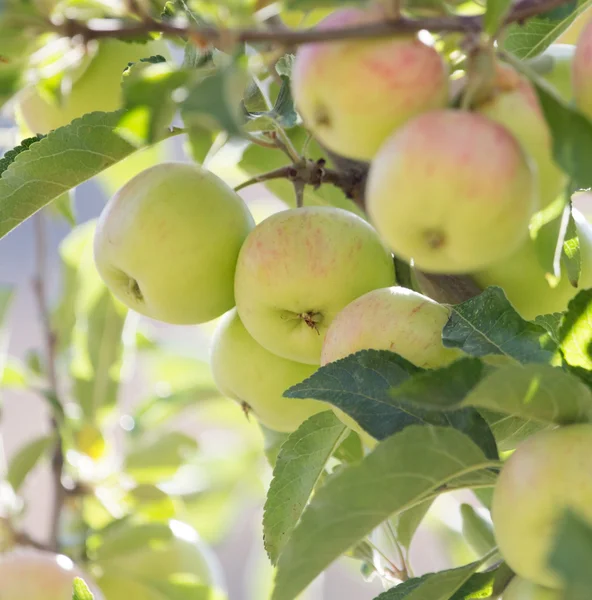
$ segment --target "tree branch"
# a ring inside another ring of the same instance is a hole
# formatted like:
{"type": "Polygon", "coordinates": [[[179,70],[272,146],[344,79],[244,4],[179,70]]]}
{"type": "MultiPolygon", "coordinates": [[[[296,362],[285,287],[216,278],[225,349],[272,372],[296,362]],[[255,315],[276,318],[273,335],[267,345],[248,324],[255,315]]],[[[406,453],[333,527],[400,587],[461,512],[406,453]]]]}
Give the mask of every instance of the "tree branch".
{"type": "MultiPolygon", "coordinates": [[[[108,38],[132,38],[158,32],[168,35],[192,39],[199,44],[257,43],[279,44],[285,47],[295,47],[299,45],[313,42],[318,43],[339,40],[387,37],[403,33],[413,33],[426,29],[434,33],[447,32],[471,33],[482,31],[482,16],[471,16],[456,15],[413,19],[403,17],[374,23],[343,28],[326,30],[315,28],[300,30],[293,30],[283,27],[277,27],[266,29],[248,28],[242,29],[221,29],[209,26],[195,26],[173,21],[160,21],[147,16],[140,22],[129,22],[119,19],[94,19],[88,23],[67,19],[52,26],[61,34],[70,37],[80,36],[85,40],[108,38]]],[[[519,0],[504,20],[506,25],[516,22],[520,23],[529,18],[567,4],[570,0],[519,0]]]]}
{"type": "MultiPolygon", "coordinates": [[[[34,217],[35,232],[36,275],[34,282],[34,287],[39,311],[43,326],[46,360],[47,375],[51,393],[55,398],[59,399],[58,381],[56,363],[56,338],[51,326],[50,312],[47,299],[46,280],[47,271],[46,258],[46,229],[45,216],[43,212],[38,212],[34,217]]],[[[54,489],[49,545],[53,550],[58,551],[59,522],[66,494],[62,481],[64,459],[61,436],[59,434],[59,424],[56,417],[52,414],[51,425],[57,435],[56,445],[53,452],[51,463],[54,489]]]]}

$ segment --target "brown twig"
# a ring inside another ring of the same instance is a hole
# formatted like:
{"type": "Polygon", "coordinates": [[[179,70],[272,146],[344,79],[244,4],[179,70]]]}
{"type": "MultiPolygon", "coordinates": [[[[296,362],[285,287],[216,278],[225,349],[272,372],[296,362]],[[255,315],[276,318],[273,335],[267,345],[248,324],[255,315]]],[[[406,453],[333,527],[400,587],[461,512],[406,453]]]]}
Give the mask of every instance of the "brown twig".
{"type": "MultiPolygon", "coordinates": [[[[45,347],[47,375],[51,393],[57,400],[59,396],[59,391],[56,362],[56,339],[51,324],[50,312],[47,299],[46,280],[47,269],[46,264],[46,229],[45,216],[43,212],[38,212],[34,217],[35,232],[36,275],[34,282],[34,287],[40,316],[42,321],[45,347]]],[[[51,416],[51,426],[57,434],[57,438],[51,461],[54,489],[49,546],[54,550],[58,550],[59,523],[63,505],[66,495],[62,480],[64,459],[61,436],[59,434],[59,424],[55,415],[51,416]]]]}
{"type": "MultiPolygon", "coordinates": [[[[70,37],[80,36],[85,40],[108,38],[132,38],[152,33],[160,32],[166,35],[180,36],[216,45],[232,40],[236,43],[258,43],[277,44],[287,47],[295,47],[299,45],[314,42],[323,43],[337,40],[388,37],[402,33],[414,33],[424,29],[435,33],[446,32],[470,33],[482,31],[482,16],[455,15],[414,19],[402,17],[369,24],[326,30],[314,29],[294,30],[283,27],[266,28],[224,29],[207,26],[196,26],[177,21],[162,21],[147,17],[140,22],[132,22],[119,19],[95,19],[88,23],[67,19],[60,23],[54,24],[53,28],[63,35],[70,37]]],[[[505,24],[520,23],[529,18],[561,6],[572,0],[519,0],[506,17],[505,24]]]]}

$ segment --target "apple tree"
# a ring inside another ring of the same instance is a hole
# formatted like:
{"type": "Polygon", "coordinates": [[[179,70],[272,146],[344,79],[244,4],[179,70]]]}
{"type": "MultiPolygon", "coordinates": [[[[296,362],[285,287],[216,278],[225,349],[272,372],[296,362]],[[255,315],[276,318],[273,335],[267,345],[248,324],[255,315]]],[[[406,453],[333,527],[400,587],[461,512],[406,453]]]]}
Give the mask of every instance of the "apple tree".
{"type": "MultiPolygon", "coordinates": [[[[31,218],[36,272],[33,284],[44,343],[19,361],[0,348],[0,388],[30,390],[45,401],[50,432],[23,444],[2,469],[0,487],[0,598],[200,600],[234,600],[210,546],[230,530],[232,508],[250,498],[265,505],[260,530],[274,584],[258,598],[301,600],[323,571],[343,555],[357,562],[362,576],[382,582],[375,600],[576,600],[590,598],[592,549],[592,226],[585,214],[586,190],[592,187],[592,0],[3,0],[0,4],[0,100],[10,144],[0,160],[0,239],[31,218]],[[463,558],[449,557],[450,569],[416,573],[409,553],[415,534],[440,497],[463,491],[471,501],[460,506],[463,558]],[[47,540],[24,529],[26,478],[45,461],[51,466],[52,482],[47,540]],[[94,178],[110,196],[98,220],[77,223],[73,191],[94,178]],[[165,341],[169,326],[186,326],[209,344],[208,355],[188,357],[165,341]],[[60,244],[61,281],[55,298],[48,262],[48,228],[58,218],[72,229],[60,244]],[[138,403],[127,403],[130,372],[146,376],[138,403]],[[253,197],[275,198],[281,209],[257,211],[253,197]],[[174,143],[186,153],[176,162],[162,151],[174,143]]],[[[6,325],[16,291],[0,287],[0,318],[6,325]]],[[[1,263],[14,260],[0,240],[1,263]]]]}

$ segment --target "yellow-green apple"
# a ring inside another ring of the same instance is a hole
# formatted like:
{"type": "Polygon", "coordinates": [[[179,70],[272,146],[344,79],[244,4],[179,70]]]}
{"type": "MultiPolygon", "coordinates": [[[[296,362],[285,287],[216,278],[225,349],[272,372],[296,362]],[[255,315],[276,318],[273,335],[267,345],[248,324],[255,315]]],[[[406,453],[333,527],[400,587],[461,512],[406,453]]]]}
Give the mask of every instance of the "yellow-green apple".
{"type": "Polygon", "coordinates": [[[170,521],[128,525],[114,529],[106,534],[92,558],[91,567],[97,574],[98,583],[107,600],[127,600],[134,598],[149,600],[166,600],[170,598],[203,598],[209,600],[226,600],[225,585],[220,565],[212,551],[206,546],[192,527],[179,521],[170,521]]]}
{"type": "Polygon", "coordinates": [[[73,580],[77,577],[84,579],[94,595],[95,600],[103,600],[103,596],[88,575],[79,569],[68,556],[27,548],[22,548],[0,555],[0,599],[5,600],[72,600],[73,580]]]}
{"type": "Polygon", "coordinates": [[[211,365],[213,376],[217,386],[224,395],[239,402],[264,425],[278,432],[292,432],[307,418],[318,412],[330,409],[327,404],[313,400],[288,399],[282,395],[290,387],[301,382],[315,372],[316,367],[289,360],[273,354],[258,344],[244,327],[236,310],[232,309],[221,319],[212,342],[211,355],[211,365]]]}
{"type": "Polygon", "coordinates": [[[573,70],[572,77],[575,101],[579,109],[590,118],[592,118],[592,19],[586,25],[581,32],[577,42],[575,54],[572,66],[573,70]]]}
{"type": "MultiPolygon", "coordinates": [[[[326,43],[315,43],[302,46],[297,52],[292,74],[292,88],[297,108],[307,126],[324,145],[338,154],[362,160],[371,160],[382,143],[390,133],[411,118],[427,110],[443,107],[447,102],[447,70],[443,61],[435,49],[423,43],[413,34],[380,39],[348,40],[326,43]]],[[[354,8],[345,8],[336,11],[320,23],[318,27],[324,30],[369,25],[385,18],[379,9],[365,10],[354,8]]]]}
{"type": "Polygon", "coordinates": [[[155,55],[162,55],[167,58],[169,54],[165,42],[156,41],[145,44],[135,43],[127,43],[117,40],[105,40],[100,42],[97,53],[79,76],[74,79],[70,92],[59,103],[47,97],[39,84],[23,90],[18,107],[19,116],[31,132],[45,134],[52,130],[67,124],[84,114],[96,111],[113,111],[121,108],[121,77],[128,64],[155,55]]]}
{"type": "Polygon", "coordinates": [[[370,290],[392,285],[395,281],[392,256],[382,243],[374,229],[363,219],[345,210],[327,207],[305,207],[280,212],[263,221],[251,232],[240,251],[236,272],[235,293],[238,312],[247,330],[267,350],[288,359],[311,364],[319,364],[322,345],[327,329],[338,312],[353,300],[370,290]]]}
{"type": "Polygon", "coordinates": [[[559,94],[566,102],[570,102],[573,97],[572,72],[572,65],[575,53],[575,45],[571,44],[552,44],[536,59],[543,69],[541,76],[554,87],[559,94]]]}
{"type": "Polygon", "coordinates": [[[162,163],[140,173],[121,188],[108,203],[100,217],[95,234],[94,251],[98,271],[115,296],[132,309],[149,317],[169,323],[188,324],[206,322],[219,316],[234,306],[234,273],[240,248],[254,224],[248,209],[240,197],[219,178],[196,164],[184,163],[162,163]]]}
{"type": "Polygon", "coordinates": [[[417,292],[397,286],[371,291],[350,303],[335,317],[326,334],[322,349],[321,364],[324,365],[364,349],[389,350],[396,353],[417,366],[424,368],[440,368],[452,362],[462,354],[458,349],[445,348],[442,343],[442,330],[448,319],[450,312],[448,308],[417,292]]]}
{"type": "MultiPolygon", "coordinates": [[[[403,287],[394,286],[374,290],[363,295],[346,306],[335,318],[329,327],[322,347],[321,364],[324,365],[365,349],[388,350],[392,351],[418,366],[425,368],[440,368],[453,361],[461,354],[459,350],[445,348],[442,343],[442,330],[449,316],[449,309],[425,296],[403,287]]],[[[330,406],[343,423],[358,433],[367,447],[373,447],[376,442],[350,417],[338,408],[330,406]]]]}
{"type": "Polygon", "coordinates": [[[529,238],[517,251],[506,259],[474,274],[473,278],[480,287],[497,286],[502,287],[508,299],[524,319],[531,320],[539,315],[565,311],[570,300],[581,290],[592,287],[592,226],[578,210],[572,212],[579,238],[581,263],[580,276],[577,289],[572,286],[565,272],[555,287],[551,287],[537,256],[535,242],[529,238]]]}
{"type": "Polygon", "coordinates": [[[557,590],[543,587],[518,576],[515,576],[504,591],[502,596],[502,600],[562,600],[562,594],[557,590]]]}
{"type": "Polygon", "coordinates": [[[535,434],[519,446],[505,464],[495,486],[492,501],[492,517],[497,544],[504,559],[516,574],[540,585],[556,588],[560,585],[559,577],[547,566],[548,555],[551,550],[558,523],[566,509],[571,509],[592,524],[592,424],[578,424],[535,434]]]}
{"type": "Polygon", "coordinates": [[[566,176],[554,160],[552,152],[552,139],[535,91],[528,80],[520,76],[509,66],[499,64],[498,69],[499,87],[491,97],[476,108],[478,112],[502,125],[512,133],[532,160],[536,169],[540,208],[544,208],[561,194],[566,184],[566,176]]]}
{"type": "Polygon", "coordinates": [[[439,273],[466,273],[488,266],[510,255],[527,238],[529,220],[537,204],[535,177],[529,160],[517,141],[504,127],[481,115],[465,111],[437,110],[416,117],[392,135],[382,147],[371,164],[366,189],[366,197],[369,214],[379,233],[397,255],[424,271],[439,273]]]}

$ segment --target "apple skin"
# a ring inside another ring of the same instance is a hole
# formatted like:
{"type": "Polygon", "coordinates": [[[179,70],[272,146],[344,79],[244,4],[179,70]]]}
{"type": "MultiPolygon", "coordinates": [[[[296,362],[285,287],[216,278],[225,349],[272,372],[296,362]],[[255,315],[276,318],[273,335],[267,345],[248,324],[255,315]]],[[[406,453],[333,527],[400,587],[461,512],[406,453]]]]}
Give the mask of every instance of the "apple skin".
{"type": "MultiPolygon", "coordinates": [[[[389,134],[411,118],[425,111],[446,106],[448,96],[448,74],[443,60],[434,48],[427,46],[415,36],[405,35],[381,39],[310,44],[302,46],[297,52],[292,74],[292,90],[297,108],[307,126],[320,142],[336,153],[352,158],[369,161],[389,134]]],[[[368,10],[346,8],[335,11],[317,26],[324,30],[368,24],[384,18],[379,9],[368,10]]]]}
{"type": "Polygon", "coordinates": [[[506,86],[487,101],[477,106],[477,112],[502,125],[514,136],[535,164],[538,184],[539,208],[545,208],[563,192],[567,181],[567,177],[553,159],[551,135],[534,89],[528,80],[520,76],[508,65],[499,65],[500,78],[506,86]]]}
{"type": "Polygon", "coordinates": [[[527,237],[529,220],[537,205],[535,177],[530,162],[516,140],[505,128],[481,115],[463,111],[437,110],[417,117],[395,132],[381,148],[371,165],[366,188],[367,206],[371,220],[382,237],[396,254],[409,262],[412,258],[416,268],[427,272],[457,274],[478,270],[505,258],[518,248],[527,237]]]}
{"type": "Polygon", "coordinates": [[[5,554],[0,555],[0,599],[5,600],[71,600],[73,581],[75,577],[82,577],[93,593],[95,600],[104,600],[103,595],[86,573],[77,568],[68,557],[34,549],[27,548],[14,550],[5,554]]]}
{"type": "Polygon", "coordinates": [[[572,212],[580,241],[581,269],[578,289],[572,286],[564,272],[557,286],[552,289],[545,276],[545,271],[539,262],[534,241],[529,238],[512,256],[482,271],[473,274],[473,279],[483,289],[489,286],[499,286],[503,288],[507,298],[524,319],[532,320],[539,315],[565,311],[570,300],[581,290],[592,287],[592,226],[580,212],[574,209],[572,212]]]}
{"type": "Polygon", "coordinates": [[[504,591],[501,600],[562,600],[562,594],[556,590],[543,587],[517,576],[515,576],[504,591]]]}
{"type": "Polygon", "coordinates": [[[232,309],[221,319],[212,342],[211,355],[211,365],[214,381],[223,394],[241,403],[246,403],[252,415],[265,426],[279,432],[292,432],[304,421],[314,414],[330,408],[326,403],[313,400],[290,399],[283,397],[284,392],[290,387],[303,381],[315,372],[316,367],[288,360],[269,352],[255,341],[243,325],[236,310],[232,309]]]}
{"type": "Polygon", "coordinates": [[[439,368],[447,365],[463,355],[458,349],[445,348],[442,343],[442,330],[446,323],[450,313],[448,308],[417,292],[397,286],[371,291],[350,303],[335,317],[328,330],[324,341],[321,358],[322,365],[332,362],[364,349],[389,350],[398,354],[418,367],[427,368],[439,368]]]}
{"type": "Polygon", "coordinates": [[[107,204],[98,222],[94,244],[95,261],[100,275],[115,296],[130,308],[141,314],[164,322],[176,324],[196,324],[214,319],[234,306],[233,286],[236,263],[240,248],[255,223],[242,199],[218,177],[193,163],[161,163],[140,173],[121,188],[107,204]]]}
{"type": "Polygon", "coordinates": [[[570,508],[592,525],[592,424],[578,424],[535,434],[518,447],[505,464],[495,486],[492,501],[492,518],[497,544],[502,555],[508,564],[518,575],[543,586],[557,588],[561,582],[547,565],[547,558],[553,542],[556,526],[565,509],[570,508]]]}
{"type": "MultiPolygon", "coordinates": [[[[445,348],[442,343],[441,333],[449,315],[449,309],[421,294],[399,286],[377,289],[367,293],[350,303],[335,317],[326,334],[321,355],[321,364],[324,365],[365,349],[386,350],[393,351],[417,366],[424,368],[439,368],[451,363],[462,354],[459,350],[445,348]]],[[[356,421],[336,407],[330,406],[337,417],[346,425],[360,435],[365,446],[372,449],[377,441],[360,427],[356,421]]]]}
{"type": "Polygon", "coordinates": [[[187,524],[177,521],[139,524],[116,529],[107,534],[92,560],[91,567],[99,574],[98,583],[107,600],[128,600],[132,598],[151,600],[167,600],[170,596],[157,588],[162,585],[172,578],[187,578],[192,583],[211,587],[212,592],[207,600],[227,600],[221,567],[215,555],[202,541],[195,530],[187,524]]]}
{"type": "Polygon", "coordinates": [[[353,300],[373,289],[389,286],[395,283],[393,259],[375,231],[366,221],[348,211],[327,207],[306,207],[282,211],[273,215],[261,223],[251,232],[240,251],[236,272],[235,293],[238,312],[247,330],[267,350],[288,359],[310,364],[319,364],[322,345],[327,329],[338,312],[353,300]]]}
{"type": "Polygon", "coordinates": [[[581,32],[577,42],[572,68],[572,77],[575,101],[578,107],[588,118],[592,119],[592,19],[585,26],[581,32]]]}
{"type": "Polygon", "coordinates": [[[156,41],[145,44],[130,44],[116,40],[105,40],[100,42],[99,49],[87,68],[73,84],[70,93],[63,100],[63,104],[59,105],[49,101],[40,94],[37,87],[29,87],[22,92],[18,107],[19,116],[31,132],[43,134],[68,124],[73,120],[87,113],[98,111],[115,111],[121,107],[121,77],[128,64],[155,55],[169,56],[168,49],[164,41],[156,41]]]}

